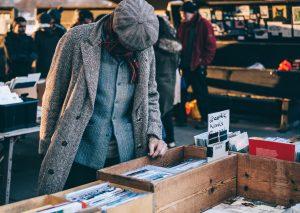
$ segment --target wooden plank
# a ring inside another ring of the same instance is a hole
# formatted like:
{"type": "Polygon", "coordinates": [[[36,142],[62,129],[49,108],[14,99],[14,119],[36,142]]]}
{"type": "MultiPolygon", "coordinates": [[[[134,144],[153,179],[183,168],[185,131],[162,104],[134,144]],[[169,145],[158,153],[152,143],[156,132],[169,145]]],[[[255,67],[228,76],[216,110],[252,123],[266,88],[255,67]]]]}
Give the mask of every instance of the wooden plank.
{"type": "Polygon", "coordinates": [[[274,159],[271,159],[255,156],[238,154],[238,194],[246,197],[252,199],[260,200],[286,206],[300,202],[300,164],[295,162],[291,162],[274,159]]]}
{"type": "Polygon", "coordinates": [[[49,195],[44,195],[46,196],[42,196],[14,203],[7,205],[1,206],[0,208],[0,212],[7,213],[5,212],[13,213],[17,213],[30,210],[33,209],[48,205],[54,205],[62,203],[67,201],[65,199],[49,195]]]}
{"type": "Polygon", "coordinates": [[[210,208],[231,197],[236,196],[236,178],[235,178],[222,182],[218,183],[211,187],[205,188],[205,189],[185,198],[176,202],[174,202],[168,205],[163,208],[159,209],[158,213],[172,213],[176,212],[181,213],[196,213],[204,211],[210,208]]]}
{"type": "Polygon", "coordinates": [[[222,159],[209,163],[198,168],[195,168],[183,173],[165,179],[154,184],[154,195],[155,209],[159,209],[171,203],[182,199],[205,189],[213,186],[218,183],[226,181],[233,178],[237,178],[237,156],[233,153],[232,155],[222,159]]]}
{"type": "Polygon", "coordinates": [[[184,147],[184,159],[195,158],[206,158],[206,152],[207,152],[206,148],[192,145],[193,146],[188,146],[184,147]]]}

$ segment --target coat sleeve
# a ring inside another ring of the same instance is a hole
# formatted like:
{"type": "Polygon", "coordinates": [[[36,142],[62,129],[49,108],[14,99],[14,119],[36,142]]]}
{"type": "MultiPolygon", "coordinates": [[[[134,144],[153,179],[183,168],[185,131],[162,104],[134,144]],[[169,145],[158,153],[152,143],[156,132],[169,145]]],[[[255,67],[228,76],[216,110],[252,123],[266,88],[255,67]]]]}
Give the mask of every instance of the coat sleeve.
{"type": "Polygon", "coordinates": [[[201,65],[207,65],[211,64],[215,56],[216,50],[216,38],[215,38],[213,29],[212,25],[208,22],[205,23],[206,27],[204,27],[203,33],[205,34],[204,36],[206,37],[205,46],[205,51],[203,56],[201,59],[201,65]]]}
{"type": "Polygon", "coordinates": [[[150,64],[150,73],[148,87],[148,113],[149,117],[148,124],[148,130],[147,132],[148,138],[153,136],[157,138],[158,139],[162,139],[162,131],[161,116],[159,106],[159,95],[157,90],[156,75],[156,64],[154,52],[153,48],[152,47],[151,52],[152,57],[148,58],[152,58],[150,64]]]}
{"type": "Polygon", "coordinates": [[[41,124],[40,136],[39,153],[44,154],[46,153],[51,141],[51,138],[55,130],[56,125],[60,115],[61,110],[68,88],[71,76],[72,55],[71,51],[74,47],[72,40],[69,34],[62,37],[57,46],[46,82],[46,87],[43,99],[42,113],[41,124]]]}

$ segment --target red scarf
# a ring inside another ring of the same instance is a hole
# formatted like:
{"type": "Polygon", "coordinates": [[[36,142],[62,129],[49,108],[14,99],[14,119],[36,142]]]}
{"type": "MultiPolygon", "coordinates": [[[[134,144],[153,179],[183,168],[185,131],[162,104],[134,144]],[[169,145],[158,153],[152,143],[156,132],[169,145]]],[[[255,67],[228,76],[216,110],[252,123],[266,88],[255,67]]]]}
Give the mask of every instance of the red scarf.
{"type": "Polygon", "coordinates": [[[112,25],[113,15],[109,15],[111,16],[106,21],[104,24],[105,40],[99,45],[104,45],[104,46],[112,56],[124,58],[125,60],[128,64],[131,71],[131,83],[137,83],[138,77],[139,64],[135,52],[127,50],[123,45],[119,42],[118,37],[114,31],[113,30],[112,25]]]}

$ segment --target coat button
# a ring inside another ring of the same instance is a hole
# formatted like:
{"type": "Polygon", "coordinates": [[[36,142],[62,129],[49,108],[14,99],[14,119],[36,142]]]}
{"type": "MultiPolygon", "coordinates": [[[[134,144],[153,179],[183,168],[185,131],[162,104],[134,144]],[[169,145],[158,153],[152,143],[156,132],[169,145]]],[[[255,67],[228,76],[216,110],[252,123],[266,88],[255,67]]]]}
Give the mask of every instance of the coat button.
{"type": "Polygon", "coordinates": [[[63,147],[67,146],[68,143],[66,141],[62,141],[62,146],[65,146],[63,147]]]}
{"type": "Polygon", "coordinates": [[[137,147],[138,149],[142,148],[142,144],[140,142],[137,147]]]}
{"type": "Polygon", "coordinates": [[[81,117],[81,115],[77,115],[76,118],[76,120],[79,120],[81,117]]]}
{"type": "Polygon", "coordinates": [[[53,169],[49,169],[48,172],[48,174],[53,175],[54,174],[54,170],[53,169]]]}

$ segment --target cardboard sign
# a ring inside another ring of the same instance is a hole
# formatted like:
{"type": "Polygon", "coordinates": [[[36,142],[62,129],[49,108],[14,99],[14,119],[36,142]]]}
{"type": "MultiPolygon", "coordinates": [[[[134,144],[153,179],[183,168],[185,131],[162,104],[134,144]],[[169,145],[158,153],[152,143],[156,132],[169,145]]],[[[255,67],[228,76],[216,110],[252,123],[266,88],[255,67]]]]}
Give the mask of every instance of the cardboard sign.
{"type": "Polygon", "coordinates": [[[214,113],[208,115],[208,133],[211,134],[224,131],[228,134],[229,130],[229,122],[230,114],[229,110],[227,110],[223,111],[214,113]]]}

